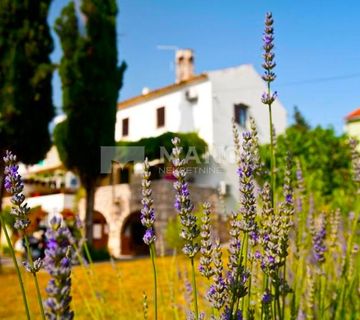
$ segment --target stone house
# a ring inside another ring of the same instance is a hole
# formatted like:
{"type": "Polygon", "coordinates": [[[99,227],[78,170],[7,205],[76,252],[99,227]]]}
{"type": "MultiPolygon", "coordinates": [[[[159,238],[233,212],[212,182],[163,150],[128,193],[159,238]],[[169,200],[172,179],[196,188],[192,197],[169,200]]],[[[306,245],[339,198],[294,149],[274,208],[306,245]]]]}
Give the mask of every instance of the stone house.
{"type": "MultiPolygon", "coordinates": [[[[249,127],[249,116],[254,118],[258,128],[260,143],[269,142],[269,125],[267,110],[261,102],[261,95],[267,89],[263,81],[252,65],[244,65],[198,74],[194,74],[194,55],[192,50],[187,49],[176,52],[176,76],[175,83],[155,90],[145,88],[141,95],[119,102],[116,117],[115,137],[117,141],[136,141],[142,138],[158,136],[168,131],[185,133],[194,131],[209,145],[205,163],[198,164],[198,170],[191,174],[190,188],[193,202],[197,204],[207,200],[213,202],[215,212],[226,211],[235,207],[238,199],[237,175],[232,142],[232,117],[241,132],[249,127]]],[[[94,242],[97,247],[107,245],[111,254],[117,258],[127,255],[147,254],[147,249],[142,242],[143,230],[140,220],[141,200],[141,179],[142,167],[139,163],[128,168],[125,164],[115,165],[111,164],[112,171],[102,182],[95,195],[94,242]]],[[[168,175],[162,174],[153,181],[152,187],[157,218],[155,228],[159,246],[164,242],[164,236],[168,219],[175,216],[173,182],[168,175]]],[[[65,188],[65,176],[68,172],[64,172],[57,193],[41,196],[34,200],[29,199],[29,204],[35,203],[41,205],[42,209],[52,214],[60,213],[65,209],[78,211],[83,219],[85,212],[85,199],[77,200],[74,190],[78,188],[78,181],[74,189],[65,188]]],[[[287,117],[285,109],[277,99],[273,105],[274,126],[277,133],[282,133],[286,129],[287,117]]],[[[160,159],[151,163],[156,169],[164,159],[160,159]]],[[[46,169],[43,164],[34,171],[46,169]]],[[[61,164],[57,158],[59,169],[61,164]]]]}

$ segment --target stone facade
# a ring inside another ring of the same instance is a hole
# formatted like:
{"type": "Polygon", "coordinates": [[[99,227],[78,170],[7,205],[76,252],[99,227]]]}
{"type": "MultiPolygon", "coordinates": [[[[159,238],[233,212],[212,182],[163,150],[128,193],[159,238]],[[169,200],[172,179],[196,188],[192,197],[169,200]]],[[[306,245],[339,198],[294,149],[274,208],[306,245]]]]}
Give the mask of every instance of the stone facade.
{"type": "MultiPolygon", "coordinates": [[[[124,243],[121,242],[126,240],[126,235],[124,236],[126,226],[131,219],[137,223],[140,221],[141,199],[141,177],[133,177],[131,184],[118,184],[99,187],[96,192],[95,199],[95,210],[101,213],[106,219],[108,226],[108,247],[111,255],[117,258],[130,253],[124,253],[124,243]]],[[[166,226],[170,218],[175,216],[173,182],[165,179],[152,181],[152,185],[154,202],[154,207],[156,211],[156,218],[155,231],[158,238],[163,240],[166,226]]],[[[196,205],[204,201],[209,201],[214,204],[215,209],[218,207],[218,199],[216,190],[211,188],[197,186],[190,183],[191,198],[196,205]]],[[[79,204],[79,212],[82,219],[85,217],[85,201],[83,198],[79,204]]],[[[157,241],[157,245],[160,245],[161,241],[157,241]]],[[[137,252],[132,253],[137,255],[137,252]]]]}

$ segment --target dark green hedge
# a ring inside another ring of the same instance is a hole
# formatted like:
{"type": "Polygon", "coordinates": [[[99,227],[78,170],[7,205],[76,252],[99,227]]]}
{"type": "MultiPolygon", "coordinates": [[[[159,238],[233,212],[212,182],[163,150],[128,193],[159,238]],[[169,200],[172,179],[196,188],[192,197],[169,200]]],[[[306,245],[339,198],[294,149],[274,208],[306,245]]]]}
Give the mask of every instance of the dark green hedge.
{"type": "Polygon", "coordinates": [[[190,147],[194,147],[199,158],[203,156],[207,150],[207,145],[205,141],[199,137],[197,133],[183,133],[168,132],[156,137],[143,138],[137,141],[120,141],[116,144],[122,147],[127,146],[136,147],[145,146],[145,155],[150,161],[156,159],[160,159],[160,153],[161,147],[165,148],[168,154],[172,154],[171,153],[173,146],[170,140],[178,136],[181,140],[181,144],[183,148],[183,153],[185,156],[188,152],[190,147]]]}

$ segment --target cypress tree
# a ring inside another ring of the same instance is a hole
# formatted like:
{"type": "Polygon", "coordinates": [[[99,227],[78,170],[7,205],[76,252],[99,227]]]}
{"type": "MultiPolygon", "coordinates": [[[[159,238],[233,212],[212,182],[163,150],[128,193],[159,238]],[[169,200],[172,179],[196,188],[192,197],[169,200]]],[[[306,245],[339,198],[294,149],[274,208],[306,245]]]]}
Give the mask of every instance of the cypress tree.
{"type": "Polygon", "coordinates": [[[54,114],[54,110],[52,102],[52,92],[51,81],[53,68],[49,56],[53,49],[53,44],[47,20],[51,0],[0,0],[0,7],[0,213],[2,209],[2,201],[4,189],[3,181],[4,177],[4,163],[2,159],[7,149],[12,150],[17,156],[20,161],[26,164],[33,164],[43,159],[51,144],[48,126],[54,114]]]}
{"type": "Polygon", "coordinates": [[[19,160],[27,164],[34,164],[42,159],[51,146],[51,141],[48,129],[49,123],[53,119],[54,111],[52,100],[52,91],[51,82],[53,67],[49,56],[53,49],[53,43],[47,21],[48,13],[51,0],[34,0],[30,1],[16,0],[0,0],[0,150],[10,149],[17,155],[19,160]]]}
{"type": "Polygon", "coordinates": [[[66,119],[57,125],[54,132],[54,139],[61,159],[67,168],[74,171],[78,174],[86,192],[86,237],[91,244],[93,237],[92,228],[95,192],[100,178],[100,147],[115,145],[114,138],[117,100],[119,91],[122,86],[123,74],[126,68],[125,62],[118,67],[116,35],[116,22],[117,8],[115,0],[83,0],[81,4],[81,13],[78,17],[73,1],[69,3],[63,10],[55,25],[55,29],[60,38],[63,52],[59,70],[62,83],[63,99],[63,109],[66,115],[66,119]]]}
{"type": "Polygon", "coordinates": [[[49,57],[53,49],[53,43],[47,20],[51,0],[0,0],[0,153],[1,159],[0,164],[1,187],[0,195],[2,199],[3,187],[3,164],[2,157],[6,149],[12,150],[17,156],[20,161],[26,164],[34,164],[43,159],[51,145],[51,141],[48,126],[54,115],[54,109],[52,101],[52,88],[51,83],[53,68],[49,57]]]}

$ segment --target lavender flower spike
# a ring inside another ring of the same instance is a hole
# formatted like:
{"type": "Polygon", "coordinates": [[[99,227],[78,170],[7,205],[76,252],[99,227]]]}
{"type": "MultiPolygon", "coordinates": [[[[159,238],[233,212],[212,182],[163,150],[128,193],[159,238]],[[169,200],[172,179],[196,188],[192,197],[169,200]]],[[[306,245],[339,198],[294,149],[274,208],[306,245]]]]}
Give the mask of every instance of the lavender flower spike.
{"type": "Polygon", "coordinates": [[[271,159],[270,163],[271,173],[271,185],[272,195],[271,200],[273,208],[275,207],[275,199],[274,195],[276,188],[276,181],[275,174],[276,176],[275,159],[275,151],[274,130],[272,116],[272,103],[276,100],[277,96],[277,92],[271,93],[271,83],[275,80],[276,76],[273,70],[276,65],[274,61],[275,55],[273,51],[274,45],[274,37],[273,18],[271,13],[267,13],[265,20],[265,29],[263,39],[263,46],[264,52],[263,56],[264,60],[263,66],[264,70],[263,80],[267,83],[267,90],[262,94],[261,100],[264,105],[267,105],[269,114],[270,142],[271,159]]]}
{"type": "Polygon", "coordinates": [[[194,314],[196,320],[200,320],[199,314],[197,290],[195,273],[194,258],[199,250],[199,245],[195,241],[200,233],[199,227],[197,225],[197,221],[196,217],[193,213],[194,206],[190,199],[189,187],[186,181],[186,171],[184,167],[186,163],[185,159],[180,159],[182,149],[180,146],[180,139],[177,137],[171,140],[174,147],[172,151],[172,161],[174,168],[173,174],[177,181],[174,184],[174,188],[176,192],[175,199],[175,208],[179,215],[182,228],[180,235],[185,241],[183,249],[184,254],[190,258],[192,270],[192,281],[194,301],[194,314]]]}
{"type": "MultiPolygon", "coordinates": [[[[15,216],[14,228],[22,231],[22,234],[25,241],[27,254],[29,261],[24,262],[23,265],[28,272],[32,273],[35,285],[37,297],[41,313],[42,319],[45,319],[45,315],[37,277],[37,273],[42,266],[42,260],[40,259],[33,261],[28,238],[25,231],[30,223],[28,216],[30,209],[25,202],[24,205],[25,197],[23,193],[24,185],[22,179],[18,172],[19,167],[16,163],[17,159],[16,156],[9,151],[6,151],[6,155],[3,159],[5,164],[5,171],[4,188],[12,195],[11,200],[13,205],[10,213],[15,216]]],[[[29,315],[25,292],[22,283],[21,277],[17,265],[16,258],[13,259],[16,266],[18,275],[22,289],[23,298],[29,319],[29,315]]]]}
{"type": "Polygon", "coordinates": [[[150,177],[150,168],[147,157],[144,163],[144,170],[142,184],[142,198],[141,202],[143,206],[141,210],[141,222],[147,229],[143,238],[143,241],[148,245],[155,242],[156,238],[154,230],[155,212],[153,206],[153,200],[151,197],[152,193],[150,177]]]}
{"type": "MultiPolygon", "coordinates": [[[[25,200],[24,194],[22,193],[24,186],[22,179],[18,172],[18,165],[16,164],[17,160],[16,156],[9,151],[6,151],[6,155],[3,159],[5,163],[5,179],[4,184],[6,191],[12,195],[11,200],[13,205],[11,210],[11,214],[15,216],[16,220],[13,228],[20,230],[25,230],[29,226],[30,222],[28,216],[30,209],[27,205],[27,203],[23,204],[25,200]]],[[[34,274],[40,270],[42,266],[42,261],[40,258],[35,261],[30,263],[26,261],[23,262],[25,269],[29,272],[34,274]]]]}
{"type": "Polygon", "coordinates": [[[43,262],[41,258],[39,258],[33,262],[33,266],[27,261],[23,261],[23,265],[27,272],[28,271],[29,273],[33,273],[33,274],[37,272],[42,268],[43,264],[43,262]]]}
{"type": "Polygon", "coordinates": [[[273,45],[274,38],[274,34],[272,13],[268,13],[266,14],[265,23],[265,30],[263,38],[263,46],[264,52],[263,56],[264,60],[263,67],[266,73],[262,76],[263,80],[269,83],[275,80],[276,76],[274,72],[272,70],[275,68],[276,64],[274,60],[275,56],[274,51],[273,53],[274,43],[273,45]]]}
{"type": "Polygon", "coordinates": [[[291,229],[293,225],[293,217],[295,209],[294,207],[292,186],[291,175],[292,162],[290,157],[288,156],[286,168],[285,173],[283,190],[284,196],[284,201],[280,205],[279,213],[281,220],[281,246],[280,255],[284,260],[288,254],[288,250],[289,234],[291,229]]]}
{"type": "Polygon", "coordinates": [[[326,232],[326,224],[324,212],[321,216],[321,222],[319,230],[314,234],[313,239],[313,255],[315,260],[319,265],[325,262],[325,255],[326,249],[327,249],[325,244],[326,232]]]}
{"type": "Polygon", "coordinates": [[[51,278],[48,283],[46,290],[48,297],[45,302],[46,315],[48,319],[62,319],[69,320],[74,318],[74,313],[70,308],[70,303],[72,299],[71,294],[71,245],[73,240],[68,227],[61,227],[62,219],[55,216],[50,220],[50,226],[46,232],[47,242],[47,248],[45,251],[44,265],[51,278]]]}
{"type": "Polygon", "coordinates": [[[230,215],[230,229],[229,233],[231,238],[230,239],[228,251],[229,251],[229,259],[228,264],[229,272],[231,273],[231,277],[234,278],[236,277],[237,271],[240,266],[241,260],[240,262],[239,257],[241,254],[241,243],[240,238],[241,230],[240,226],[241,222],[238,219],[238,213],[233,211],[230,215]]]}
{"type": "Polygon", "coordinates": [[[244,132],[243,137],[242,150],[240,158],[240,166],[238,169],[238,173],[240,180],[240,192],[241,196],[240,201],[241,208],[240,209],[240,213],[243,219],[243,223],[242,228],[244,232],[256,231],[256,224],[255,220],[256,214],[256,201],[254,193],[254,176],[253,178],[254,170],[253,147],[252,143],[253,143],[252,137],[250,132],[244,132]]]}
{"type": "Polygon", "coordinates": [[[217,240],[216,243],[213,256],[214,262],[214,277],[213,275],[214,282],[207,294],[207,298],[211,303],[213,307],[219,310],[224,306],[226,301],[228,290],[226,282],[223,275],[223,269],[222,254],[219,240],[217,240]]]}
{"type": "Polygon", "coordinates": [[[207,202],[203,203],[204,215],[202,219],[201,232],[201,244],[200,253],[201,253],[199,270],[201,274],[205,277],[209,279],[213,274],[212,265],[211,267],[212,260],[213,244],[212,244],[210,228],[210,215],[211,211],[210,209],[211,205],[207,202]]]}
{"type": "Polygon", "coordinates": [[[251,142],[251,146],[253,157],[253,161],[254,171],[255,175],[259,175],[262,166],[261,161],[259,146],[258,133],[256,123],[254,118],[250,116],[249,120],[250,122],[251,142]]]}
{"type": "Polygon", "coordinates": [[[303,208],[304,193],[305,193],[304,181],[303,174],[300,162],[298,159],[296,162],[296,186],[298,194],[296,201],[297,208],[297,212],[302,212],[303,208]]]}
{"type": "Polygon", "coordinates": [[[259,241],[263,251],[263,255],[257,254],[257,258],[261,259],[261,266],[263,271],[268,275],[273,275],[280,266],[281,258],[282,221],[280,216],[275,214],[271,204],[271,191],[270,186],[267,181],[264,185],[261,196],[262,196],[263,205],[260,222],[260,234],[259,241]]]}
{"type": "Polygon", "coordinates": [[[180,144],[180,139],[176,137],[172,141],[174,147],[172,151],[174,168],[173,175],[177,180],[174,184],[174,189],[176,190],[175,203],[175,208],[179,214],[181,223],[183,227],[180,236],[186,241],[183,250],[184,254],[191,258],[193,258],[199,250],[198,244],[194,243],[195,239],[200,235],[200,231],[196,223],[197,220],[193,213],[194,206],[190,199],[189,187],[186,181],[186,171],[184,167],[186,163],[184,159],[180,159],[180,155],[182,151],[180,144]]]}
{"type": "Polygon", "coordinates": [[[16,156],[9,151],[6,151],[6,155],[3,159],[5,163],[5,179],[4,184],[6,191],[12,195],[11,200],[13,206],[10,213],[16,217],[14,228],[21,230],[25,230],[29,226],[30,222],[28,216],[30,209],[27,204],[23,204],[25,200],[25,197],[22,192],[24,188],[24,185],[21,177],[18,172],[18,165],[16,164],[17,160],[16,156]]]}

